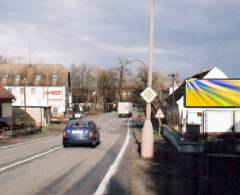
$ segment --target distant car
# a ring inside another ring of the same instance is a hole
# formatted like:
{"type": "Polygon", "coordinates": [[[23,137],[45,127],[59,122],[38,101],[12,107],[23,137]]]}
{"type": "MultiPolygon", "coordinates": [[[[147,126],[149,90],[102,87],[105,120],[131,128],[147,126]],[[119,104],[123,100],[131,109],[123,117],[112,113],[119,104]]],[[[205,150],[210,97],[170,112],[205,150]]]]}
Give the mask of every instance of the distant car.
{"type": "Polygon", "coordinates": [[[80,112],[75,112],[74,115],[74,119],[78,119],[82,118],[82,113],[80,112]]]}
{"type": "Polygon", "coordinates": [[[63,146],[66,147],[67,147],[74,144],[74,145],[79,144],[88,144],[92,146],[92,147],[96,147],[100,142],[100,134],[99,129],[94,122],[90,120],[74,119],[72,120],[70,120],[66,126],[63,132],[63,146]]]}

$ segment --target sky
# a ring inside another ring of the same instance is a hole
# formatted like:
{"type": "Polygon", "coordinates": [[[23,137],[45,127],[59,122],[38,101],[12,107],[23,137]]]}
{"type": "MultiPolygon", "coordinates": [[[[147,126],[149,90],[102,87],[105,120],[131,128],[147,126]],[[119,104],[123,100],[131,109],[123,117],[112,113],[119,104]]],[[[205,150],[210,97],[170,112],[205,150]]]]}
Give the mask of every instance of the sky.
{"type": "MultiPolygon", "coordinates": [[[[105,67],[115,67],[118,63],[118,56],[124,59],[131,58],[140,59],[147,63],[149,36],[149,0],[132,0],[128,1],[112,0],[0,0],[0,55],[21,57],[26,63],[30,56],[33,63],[59,63],[68,67],[73,63],[79,64],[83,63],[99,65],[105,67]]],[[[197,1],[191,0],[155,0],[155,28],[154,69],[167,73],[177,73],[183,78],[199,72],[216,66],[225,72],[230,77],[240,78],[240,0],[201,0],[197,1]]],[[[129,66],[137,66],[137,64],[129,64],[129,66]]]]}

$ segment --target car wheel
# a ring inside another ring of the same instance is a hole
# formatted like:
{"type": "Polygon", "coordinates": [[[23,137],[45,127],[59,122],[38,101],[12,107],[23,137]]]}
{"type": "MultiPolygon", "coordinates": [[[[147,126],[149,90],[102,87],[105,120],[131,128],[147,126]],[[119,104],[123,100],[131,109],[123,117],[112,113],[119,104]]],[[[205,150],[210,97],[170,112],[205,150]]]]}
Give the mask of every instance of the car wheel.
{"type": "Polygon", "coordinates": [[[93,143],[92,141],[91,147],[94,148],[97,146],[97,142],[96,139],[93,143]]]}
{"type": "Polygon", "coordinates": [[[64,149],[65,148],[69,147],[69,144],[63,144],[64,149]]]}

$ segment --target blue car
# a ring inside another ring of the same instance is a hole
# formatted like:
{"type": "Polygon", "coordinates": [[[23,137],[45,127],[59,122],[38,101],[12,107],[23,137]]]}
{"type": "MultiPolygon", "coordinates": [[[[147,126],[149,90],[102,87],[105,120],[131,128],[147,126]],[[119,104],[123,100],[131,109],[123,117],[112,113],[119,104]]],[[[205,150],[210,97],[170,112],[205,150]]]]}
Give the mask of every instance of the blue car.
{"type": "Polygon", "coordinates": [[[92,146],[92,147],[96,147],[100,142],[100,136],[99,129],[93,121],[87,120],[77,119],[73,119],[75,120],[70,120],[66,126],[63,132],[63,146],[66,147],[71,146],[69,145],[88,144],[92,146]]]}

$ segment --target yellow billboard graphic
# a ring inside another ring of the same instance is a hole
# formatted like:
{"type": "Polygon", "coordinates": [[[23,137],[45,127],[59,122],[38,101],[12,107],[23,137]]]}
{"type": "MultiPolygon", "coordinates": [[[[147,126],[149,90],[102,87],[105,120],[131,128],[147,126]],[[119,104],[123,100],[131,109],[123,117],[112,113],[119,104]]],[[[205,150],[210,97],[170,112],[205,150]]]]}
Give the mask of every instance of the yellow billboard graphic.
{"type": "Polygon", "coordinates": [[[185,102],[185,107],[240,107],[240,79],[211,79],[207,80],[203,79],[201,80],[193,79],[189,79],[191,80],[186,80],[185,102]]]}

